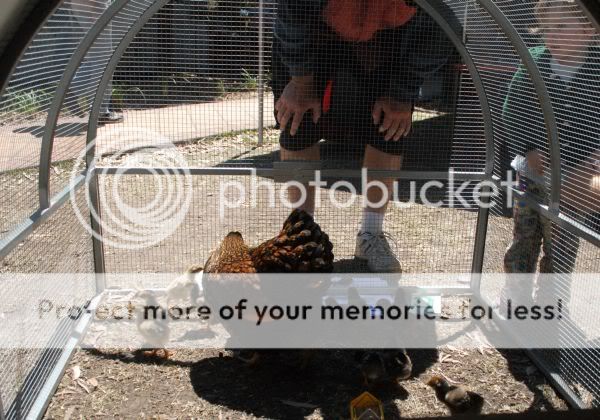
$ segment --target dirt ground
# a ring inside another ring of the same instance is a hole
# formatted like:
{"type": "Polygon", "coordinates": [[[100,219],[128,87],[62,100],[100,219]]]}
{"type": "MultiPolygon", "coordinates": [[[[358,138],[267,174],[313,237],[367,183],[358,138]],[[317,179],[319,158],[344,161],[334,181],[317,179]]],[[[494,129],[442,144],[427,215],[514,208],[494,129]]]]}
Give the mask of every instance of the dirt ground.
{"type": "MultiPolygon", "coordinates": [[[[348,418],[350,401],[364,391],[359,372],[351,352],[319,350],[308,369],[299,371],[295,352],[274,352],[255,368],[246,367],[228,352],[217,350],[178,350],[172,359],[167,361],[134,357],[129,350],[105,352],[78,350],[71,361],[46,414],[47,418],[102,418],[106,417],[197,418],[348,418]]],[[[482,394],[486,400],[483,411],[487,413],[521,412],[528,410],[564,410],[566,405],[528,358],[521,351],[469,350],[446,348],[438,350],[409,351],[415,365],[413,376],[399,387],[372,388],[371,392],[383,401],[386,418],[413,417],[450,414],[424,383],[431,374],[439,373],[482,394]]],[[[216,194],[212,193],[219,178],[194,179],[195,204],[179,230],[165,242],[143,251],[125,251],[106,246],[106,267],[113,272],[157,272],[180,271],[190,264],[205,259],[210,248],[230,227],[241,231],[253,241],[275,230],[286,209],[246,209],[245,216],[216,222],[216,194]]],[[[407,209],[393,208],[386,217],[387,228],[398,238],[397,250],[407,273],[430,272],[469,272],[477,212],[443,208],[431,210],[418,205],[407,209]]],[[[274,130],[266,132],[266,145],[258,150],[254,145],[254,133],[248,132],[228,135],[217,139],[179,146],[190,164],[204,166],[220,165],[229,166],[270,164],[277,150],[274,130]]],[[[361,214],[356,206],[344,211],[342,218],[338,212],[323,211],[317,220],[333,239],[338,263],[351,260],[354,230],[361,214]]],[[[486,272],[501,271],[501,254],[510,240],[511,220],[499,217],[491,217],[485,263],[486,272]]],[[[152,196],[152,190],[139,176],[123,183],[127,196],[139,205],[152,196]]],[[[26,170],[4,174],[4,185],[18,187],[17,181],[35,189],[34,172],[26,170]]],[[[584,244],[578,265],[592,272],[599,260],[597,251],[584,244]]],[[[1,271],[18,272],[30,265],[29,259],[8,256],[1,271]]],[[[57,183],[67,185],[69,168],[63,164],[53,171],[57,183]]],[[[354,272],[363,270],[352,263],[338,267],[340,271],[354,272]]],[[[61,252],[60,260],[73,262],[73,256],[87,253],[61,252]]],[[[61,233],[67,219],[79,226],[71,214],[60,218],[61,233]]],[[[56,222],[50,219],[46,225],[52,227],[56,222]]],[[[11,197],[7,190],[3,197],[11,197]]]]}
{"type": "MultiPolygon", "coordinates": [[[[297,351],[275,352],[266,356],[258,366],[249,368],[226,351],[212,350],[180,350],[168,361],[138,357],[129,352],[104,352],[81,350],[75,354],[46,414],[46,418],[177,418],[235,419],[246,418],[292,419],[297,418],[318,419],[349,418],[349,402],[365,390],[352,351],[318,351],[309,366],[303,370],[299,368],[297,351]]],[[[528,410],[563,410],[568,408],[522,351],[466,351],[454,348],[444,348],[439,350],[409,350],[414,363],[413,376],[399,386],[383,386],[369,390],[382,401],[386,419],[449,415],[447,408],[437,400],[431,389],[424,383],[431,374],[442,374],[452,381],[465,384],[485,397],[484,413],[522,412],[528,410]]]]}

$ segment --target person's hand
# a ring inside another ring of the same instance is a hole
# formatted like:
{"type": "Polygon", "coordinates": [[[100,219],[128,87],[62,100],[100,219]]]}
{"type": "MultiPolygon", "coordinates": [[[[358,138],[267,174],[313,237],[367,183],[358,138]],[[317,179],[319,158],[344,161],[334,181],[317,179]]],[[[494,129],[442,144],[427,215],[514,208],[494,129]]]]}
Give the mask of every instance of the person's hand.
{"type": "Polygon", "coordinates": [[[563,202],[579,209],[588,209],[594,212],[600,212],[600,149],[598,149],[577,167],[570,170],[567,174],[563,183],[562,194],[563,202]]]}
{"type": "Polygon", "coordinates": [[[542,176],[544,172],[543,160],[540,151],[536,150],[532,150],[526,153],[526,158],[528,167],[532,169],[536,174],[542,176]]]}
{"type": "Polygon", "coordinates": [[[321,115],[321,103],[320,98],[314,93],[313,76],[304,76],[302,77],[292,77],[292,79],[286,86],[280,98],[275,104],[276,118],[280,125],[280,130],[286,130],[289,120],[291,120],[290,134],[294,137],[299,127],[305,112],[312,110],[313,121],[316,125],[321,115]]]}
{"type": "Polygon", "coordinates": [[[388,97],[384,97],[377,100],[373,108],[372,115],[374,124],[379,126],[379,133],[385,133],[384,139],[387,141],[392,140],[397,141],[402,137],[407,136],[410,132],[412,120],[412,103],[399,102],[388,97]],[[382,114],[385,115],[381,124],[381,118],[382,114]]]}

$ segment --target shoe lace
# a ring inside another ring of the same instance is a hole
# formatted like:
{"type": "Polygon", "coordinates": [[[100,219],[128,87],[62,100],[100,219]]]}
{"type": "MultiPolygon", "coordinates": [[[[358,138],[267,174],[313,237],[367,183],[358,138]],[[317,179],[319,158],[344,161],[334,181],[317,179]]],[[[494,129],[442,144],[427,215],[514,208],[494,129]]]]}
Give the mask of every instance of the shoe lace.
{"type": "Polygon", "coordinates": [[[379,234],[372,234],[368,233],[367,237],[365,239],[365,248],[368,253],[375,253],[376,255],[389,254],[397,254],[398,247],[392,235],[386,232],[382,232],[379,234]]]}

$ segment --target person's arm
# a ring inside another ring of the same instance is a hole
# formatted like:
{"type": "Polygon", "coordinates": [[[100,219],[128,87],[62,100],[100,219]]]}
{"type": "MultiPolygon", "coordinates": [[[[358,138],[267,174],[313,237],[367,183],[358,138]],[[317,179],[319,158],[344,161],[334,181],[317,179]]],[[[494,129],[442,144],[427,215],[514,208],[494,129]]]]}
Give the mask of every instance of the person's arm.
{"type": "Polygon", "coordinates": [[[591,155],[574,167],[564,169],[564,179],[563,186],[561,193],[563,203],[584,212],[600,212],[600,149],[596,149],[591,155]]]}
{"type": "Polygon", "coordinates": [[[384,134],[384,139],[396,141],[408,135],[411,128],[413,107],[425,78],[436,72],[446,63],[451,52],[451,44],[441,29],[425,11],[418,9],[416,13],[397,40],[399,54],[395,54],[392,61],[392,68],[396,70],[395,77],[390,82],[387,93],[377,100],[373,109],[373,123],[379,126],[379,132],[384,134]]]}
{"type": "Polygon", "coordinates": [[[394,57],[393,66],[399,76],[391,82],[389,89],[389,96],[398,102],[413,103],[417,99],[419,91],[425,80],[441,68],[447,62],[452,50],[452,45],[443,31],[431,17],[423,9],[418,9],[416,14],[407,24],[406,31],[401,41],[403,54],[399,54],[394,57]]]}
{"type": "Polygon", "coordinates": [[[292,77],[298,77],[312,75],[314,71],[313,54],[314,48],[313,31],[320,12],[320,2],[317,0],[279,0],[278,5],[277,16],[274,29],[274,36],[276,40],[278,52],[292,77]]]}
{"type": "Polygon", "coordinates": [[[287,68],[291,78],[275,105],[275,114],[282,130],[286,130],[289,122],[291,122],[290,133],[293,137],[299,128],[304,115],[308,110],[312,111],[313,121],[316,125],[321,113],[321,106],[320,99],[315,91],[313,76],[314,69],[313,56],[315,47],[314,43],[315,39],[314,32],[320,13],[320,2],[316,0],[279,0],[278,5],[278,12],[275,27],[276,53],[280,54],[281,60],[287,68]]]}
{"type": "Polygon", "coordinates": [[[537,142],[533,141],[530,136],[535,135],[531,130],[527,130],[528,123],[523,117],[527,115],[530,119],[536,113],[537,103],[532,106],[532,97],[526,98],[525,95],[530,95],[535,92],[533,86],[528,80],[528,75],[524,65],[520,64],[509,84],[502,112],[502,119],[505,139],[508,143],[513,156],[518,155],[525,156],[529,153],[538,150],[537,142]]]}

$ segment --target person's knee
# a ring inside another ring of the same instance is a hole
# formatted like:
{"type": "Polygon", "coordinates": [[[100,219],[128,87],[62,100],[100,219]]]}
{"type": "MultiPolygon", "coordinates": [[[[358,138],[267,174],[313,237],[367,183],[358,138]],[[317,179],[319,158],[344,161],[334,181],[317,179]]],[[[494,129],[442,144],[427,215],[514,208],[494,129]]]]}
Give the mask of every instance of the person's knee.
{"type": "Polygon", "coordinates": [[[364,167],[372,169],[392,170],[396,170],[401,168],[403,160],[403,155],[399,153],[396,154],[388,152],[368,143],[365,150],[364,167]]]}
{"type": "Polygon", "coordinates": [[[317,126],[311,121],[306,123],[303,119],[303,122],[294,136],[289,133],[289,129],[282,130],[279,139],[279,143],[282,150],[284,150],[295,153],[302,153],[309,154],[314,146],[318,143],[321,137],[317,126]]]}
{"type": "Polygon", "coordinates": [[[291,160],[319,160],[320,156],[320,153],[318,144],[313,144],[313,145],[306,147],[298,149],[289,149],[281,146],[280,151],[280,157],[282,161],[291,160]]]}

